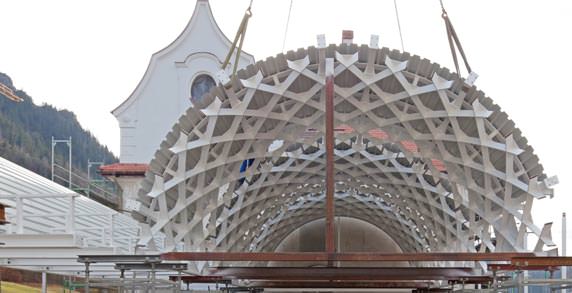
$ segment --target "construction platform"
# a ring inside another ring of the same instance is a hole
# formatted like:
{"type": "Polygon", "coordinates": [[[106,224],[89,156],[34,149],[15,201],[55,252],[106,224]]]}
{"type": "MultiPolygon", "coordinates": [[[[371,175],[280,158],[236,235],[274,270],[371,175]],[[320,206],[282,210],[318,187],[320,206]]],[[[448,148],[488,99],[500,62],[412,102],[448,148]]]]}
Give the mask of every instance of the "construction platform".
{"type": "Polygon", "coordinates": [[[486,292],[503,292],[509,289],[539,286],[553,290],[559,290],[572,287],[572,279],[557,277],[563,267],[572,266],[572,257],[561,257],[539,256],[533,253],[406,253],[394,254],[372,253],[336,253],[312,252],[271,253],[257,252],[172,252],[159,255],[86,255],[78,257],[78,262],[85,264],[85,288],[92,288],[153,288],[157,290],[170,290],[181,292],[185,287],[189,289],[198,284],[211,284],[213,288],[223,292],[259,292],[277,290],[297,290],[308,292],[315,290],[322,292],[347,292],[338,290],[344,289],[350,292],[359,292],[372,289],[391,289],[408,290],[412,292],[449,292],[460,290],[486,292]],[[99,263],[113,263],[120,276],[118,280],[106,278],[90,278],[90,265],[99,263]],[[410,267],[388,267],[367,265],[373,262],[389,262],[392,261],[406,261],[410,267]],[[206,264],[200,274],[187,270],[187,262],[202,262],[206,264]],[[144,278],[125,278],[125,271],[139,271],[144,278]],[[542,271],[547,278],[527,277],[527,272],[542,271]],[[308,262],[322,263],[323,266],[301,266],[295,265],[308,262]],[[364,264],[357,267],[348,267],[343,264],[347,262],[357,262],[364,264]],[[279,266],[265,266],[270,262],[279,263],[279,266]]]}

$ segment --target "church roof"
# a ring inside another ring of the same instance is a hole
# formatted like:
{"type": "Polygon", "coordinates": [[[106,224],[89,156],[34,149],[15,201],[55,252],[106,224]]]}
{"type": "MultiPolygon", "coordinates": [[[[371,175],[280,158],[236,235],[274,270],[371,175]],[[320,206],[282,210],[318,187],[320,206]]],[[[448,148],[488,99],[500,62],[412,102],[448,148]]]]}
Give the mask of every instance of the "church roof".
{"type": "Polygon", "coordinates": [[[149,168],[148,164],[132,163],[114,163],[116,164],[104,165],[99,168],[101,175],[106,176],[144,176],[145,173],[149,168]]]}

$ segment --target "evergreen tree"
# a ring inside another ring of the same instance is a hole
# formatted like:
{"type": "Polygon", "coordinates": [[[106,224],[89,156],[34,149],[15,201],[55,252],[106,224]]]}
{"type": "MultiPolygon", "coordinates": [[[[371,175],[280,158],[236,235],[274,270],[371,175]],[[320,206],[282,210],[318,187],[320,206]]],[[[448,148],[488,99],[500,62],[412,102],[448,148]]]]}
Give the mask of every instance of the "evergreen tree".
{"type": "MultiPolygon", "coordinates": [[[[94,161],[103,161],[108,164],[117,162],[117,158],[112,154],[106,146],[102,146],[90,132],[82,128],[76,118],[75,114],[67,110],[59,110],[48,104],[38,106],[34,104],[32,98],[24,92],[15,88],[10,77],[0,71],[0,82],[12,89],[15,94],[24,100],[20,103],[16,103],[7,99],[0,94],[0,156],[46,177],[51,178],[50,158],[51,154],[51,138],[62,139],[72,138],[73,149],[72,168],[75,172],[85,173],[87,169],[87,159],[94,161]]],[[[67,147],[56,147],[55,161],[60,165],[67,166],[68,156],[67,147]]]]}

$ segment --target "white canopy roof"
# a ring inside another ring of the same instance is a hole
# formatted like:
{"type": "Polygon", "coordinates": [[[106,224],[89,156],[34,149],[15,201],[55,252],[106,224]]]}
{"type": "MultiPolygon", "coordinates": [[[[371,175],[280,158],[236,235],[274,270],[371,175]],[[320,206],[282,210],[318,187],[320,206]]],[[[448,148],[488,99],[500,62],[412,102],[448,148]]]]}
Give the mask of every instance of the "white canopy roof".
{"type": "Polygon", "coordinates": [[[132,247],[139,231],[139,226],[131,217],[120,213],[95,201],[88,198],[0,157],[0,202],[11,207],[7,209],[7,219],[10,223],[0,228],[1,234],[73,234],[78,245],[94,247],[115,247],[121,250],[125,251],[132,247]],[[17,213],[20,208],[22,213],[17,213]]]}

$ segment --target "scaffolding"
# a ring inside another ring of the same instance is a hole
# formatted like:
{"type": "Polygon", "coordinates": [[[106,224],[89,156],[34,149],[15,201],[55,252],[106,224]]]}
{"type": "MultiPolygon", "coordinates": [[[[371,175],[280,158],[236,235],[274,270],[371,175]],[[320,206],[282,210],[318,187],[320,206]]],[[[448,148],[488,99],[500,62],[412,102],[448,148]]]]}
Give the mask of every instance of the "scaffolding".
{"type": "Polygon", "coordinates": [[[83,172],[79,170],[74,170],[72,164],[72,138],[64,139],[55,139],[52,136],[51,165],[51,177],[52,181],[59,183],[75,191],[85,195],[109,206],[115,208],[119,207],[119,197],[116,192],[115,184],[106,178],[94,179],[91,171],[92,167],[105,164],[104,162],[87,160],[87,175],[83,172]],[[65,160],[63,164],[57,164],[55,157],[55,149],[58,144],[65,144],[68,149],[68,158],[67,167],[64,168],[65,160]]]}

